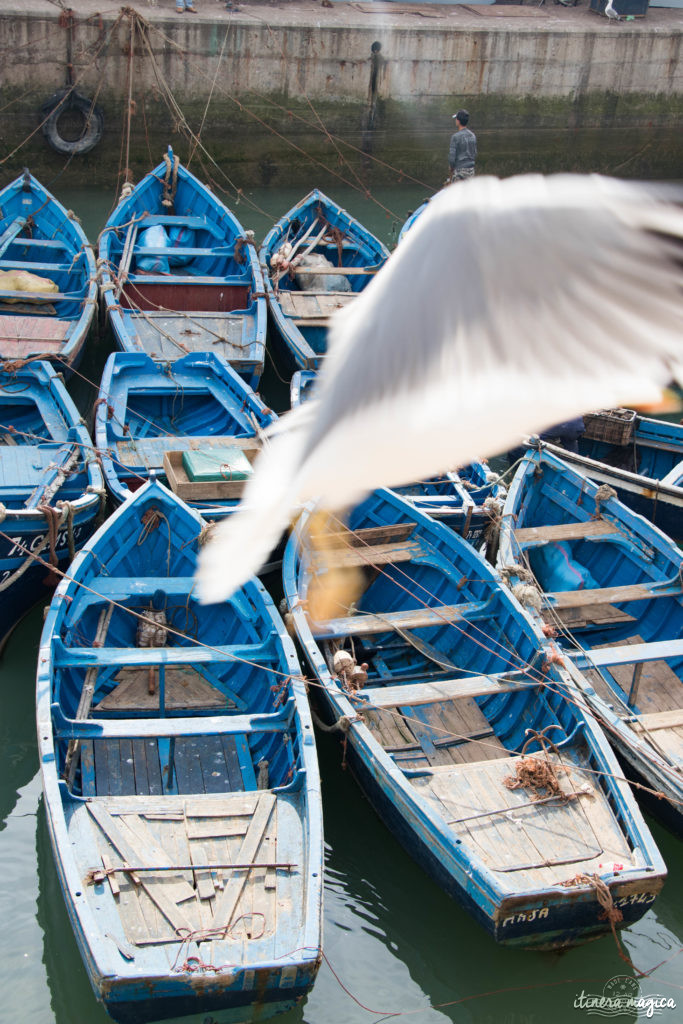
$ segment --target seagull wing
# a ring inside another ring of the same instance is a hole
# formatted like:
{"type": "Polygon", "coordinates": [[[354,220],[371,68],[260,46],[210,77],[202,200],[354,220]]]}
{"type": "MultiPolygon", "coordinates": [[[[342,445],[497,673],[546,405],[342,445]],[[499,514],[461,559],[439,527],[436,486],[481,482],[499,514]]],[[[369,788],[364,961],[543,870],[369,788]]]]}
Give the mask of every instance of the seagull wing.
{"type": "Polygon", "coordinates": [[[306,417],[282,418],[281,431],[263,457],[244,495],[245,510],[223,524],[199,561],[199,592],[203,600],[220,600],[261,565],[297,505],[314,497],[329,509],[347,507],[375,487],[407,483],[514,446],[522,434],[537,431],[591,409],[655,402],[670,379],[683,380],[680,261],[683,220],[679,191],[589,176],[529,176],[509,179],[480,178],[453,185],[437,195],[380,272],[354,302],[335,316],[327,357],[315,388],[316,404],[306,417]]]}

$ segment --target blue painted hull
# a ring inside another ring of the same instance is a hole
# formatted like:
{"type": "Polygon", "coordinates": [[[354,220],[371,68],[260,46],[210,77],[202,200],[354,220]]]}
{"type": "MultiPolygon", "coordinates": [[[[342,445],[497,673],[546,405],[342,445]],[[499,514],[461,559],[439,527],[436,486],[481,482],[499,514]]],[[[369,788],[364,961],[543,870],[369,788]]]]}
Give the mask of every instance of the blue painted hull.
{"type": "Polygon", "coordinates": [[[48,612],[41,642],[37,686],[37,719],[47,822],[69,917],[95,994],[120,1024],[208,1018],[226,1024],[286,1010],[311,989],[320,961],[322,842],[320,787],[312,726],[294,647],[262,585],[253,579],[227,603],[199,609],[192,594],[197,540],[204,522],[157,482],[148,482],[108,520],[73,564],[72,581],[61,583],[48,612]],[[156,608],[155,645],[135,641],[156,608]]]}
{"type": "Polygon", "coordinates": [[[102,475],[93,454],[93,445],[77,410],[55,370],[47,363],[36,361],[12,373],[0,372],[0,498],[3,508],[0,537],[0,646],[4,643],[8,633],[32,605],[50,594],[57,581],[50,570],[53,564],[63,572],[68,566],[72,553],[80,549],[93,532],[98,514],[102,511],[104,496],[102,475]]]}
{"type": "MultiPolygon", "coordinates": [[[[215,447],[245,446],[252,457],[260,445],[255,432],[264,430],[278,418],[223,358],[212,353],[192,354],[179,359],[170,368],[141,353],[115,353],[110,356],[104,369],[95,416],[95,437],[106,482],[112,496],[117,503],[123,502],[154,473],[161,482],[173,488],[174,478],[168,479],[170,453],[215,447]]],[[[223,518],[232,513],[239,503],[239,489],[226,480],[225,496],[217,497],[212,493],[221,489],[215,485],[206,489],[196,486],[197,497],[193,497],[185,485],[182,496],[191,507],[212,520],[223,518]]]]}
{"type": "Polygon", "coordinates": [[[549,445],[549,450],[568,463],[574,469],[600,484],[608,484],[616,490],[618,498],[633,511],[646,518],[678,543],[683,542],[683,425],[664,421],[635,416],[632,438],[628,444],[618,445],[582,436],[578,439],[578,452],[574,453],[549,445]]]}
{"type": "Polygon", "coordinates": [[[531,566],[542,598],[541,613],[534,613],[537,628],[542,628],[541,614],[557,631],[559,643],[576,665],[575,680],[596,713],[609,729],[610,740],[623,759],[651,791],[660,795],[654,806],[678,834],[683,830],[683,786],[678,768],[681,754],[677,731],[683,714],[683,603],[681,588],[682,552],[669,537],[579,473],[544,447],[528,451],[511,484],[503,518],[499,553],[500,567],[531,566]],[[557,540],[563,530],[566,540],[557,540]]]}
{"type": "Polygon", "coordinates": [[[22,292],[0,291],[3,307],[0,316],[0,361],[11,362],[32,358],[51,360],[61,369],[68,370],[77,365],[92,324],[97,301],[97,281],[94,255],[85,235],[76,219],[34,178],[27,172],[0,191],[0,269],[4,271],[20,270],[52,282],[56,290],[41,297],[37,283],[26,289],[22,302],[22,292]]]}
{"type": "Polygon", "coordinates": [[[365,590],[351,599],[352,613],[331,618],[316,614],[317,592],[311,581],[324,579],[325,558],[306,541],[307,514],[301,519],[287,547],[283,567],[285,593],[294,627],[319,685],[318,692],[328,721],[346,721],[343,731],[346,752],[364,791],[394,834],[421,866],[501,943],[527,948],[560,948],[596,937],[608,930],[594,889],[575,880],[597,873],[608,888],[624,922],[636,921],[655,899],[663,880],[664,865],[603,735],[572,696],[572,686],[535,633],[533,625],[481,557],[468,544],[391,493],[378,491],[350,514],[351,548],[322,545],[334,567],[375,566],[364,578],[365,590]],[[513,781],[525,756],[550,728],[563,764],[580,774],[588,764],[596,810],[585,814],[599,816],[602,823],[575,845],[577,822],[535,819],[544,813],[527,790],[513,798],[505,780],[513,781]],[[523,665],[524,691],[504,683],[513,665],[523,665]],[[636,864],[629,850],[647,850],[645,863],[636,864]],[[540,855],[539,836],[557,837],[540,855]],[[512,815],[519,831],[508,831],[502,815],[512,815]],[[525,826],[511,800],[530,818],[525,826]],[[622,849],[624,861],[604,851],[622,849]],[[604,832],[601,844],[595,844],[596,829],[604,832]],[[386,551],[389,536],[394,538],[392,553],[386,551]],[[355,692],[356,671],[362,688],[355,692]]]}
{"type": "Polygon", "coordinates": [[[173,153],[169,150],[168,160],[154,169],[121,201],[105,225],[98,252],[104,268],[102,288],[105,306],[118,346],[126,352],[145,352],[158,362],[172,362],[190,352],[214,352],[224,357],[253,388],[257,387],[264,366],[267,319],[267,309],[257,254],[238,220],[208,188],[180,164],[172,171],[173,153]]]}
{"type": "Polygon", "coordinates": [[[259,257],[270,312],[276,331],[276,338],[289,366],[301,370],[318,370],[327,349],[328,318],[333,308],[349,301],[369,283],[372,274],[381,267],[389,255],[387,248],[354,218],[318,189],[314,189],[280,219],[267,235],[259,251],[259,257]],[[285,244],[293,248],[289,258],[306,255],[325,257],[332,268],[339,268],[347,294],[334,291],[335,298],[331,305],[326,302],[321,306],[315,295],[324,298],[325,289],[318,286],[308,294],[272,261],[285,244]],[[302,300],[309,304],[303,311],[296,304],[302,300]]]}

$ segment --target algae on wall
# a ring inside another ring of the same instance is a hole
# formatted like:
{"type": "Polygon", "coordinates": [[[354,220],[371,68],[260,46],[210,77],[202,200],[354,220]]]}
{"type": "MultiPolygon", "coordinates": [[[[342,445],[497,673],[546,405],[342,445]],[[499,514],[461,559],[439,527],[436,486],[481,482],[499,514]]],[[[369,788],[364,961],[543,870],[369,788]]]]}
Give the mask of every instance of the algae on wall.
{"type": "Polygon", "coordinates": [[[427,28],[404,29],[385,19],[369,19],[350,5],[336,5],[326,25],[313,13],[287,16],[287,5],[279,5],[279,25],[235,15],[229,25],[197,18],[179,25],[169,13],[153,7],[144,19],[127,7],[92,19],[76,18],[68,36],[56,10],[51,17],[6,10],[0,17],[0,50],[6,59],[0,98],[0,129],[7,179],[27,166],[46,182],[62,171],[70,181],[117,187],[128,168],[134,181],[157,163],[169,143],[185,160],[192,132],[202,136],[192,166],[219,190],[271,184],[331,187],[336,180],[392,183],[407,175],[435,188],[445,180],[453,110],[466,105],[479,141],[478,171],[505,175],[525,171],[592,171],[658,178],[680,177],[682,104],[681,31],[665,34],[645,25],[622,33],[597,20],[569,21],[565,30],[544,27],[543,20],[501,27],[458,11],[458,31],[444,14],[434,15],[427,28]],[[69,46],[79,90],[96,98],[105,118],[104,138],[92,152],[69,159],[52,152],[38,128],[42,102],[63,83],[69,46]],[[134,97],[128,142],[126,111],[129,86],[134,97]]]}

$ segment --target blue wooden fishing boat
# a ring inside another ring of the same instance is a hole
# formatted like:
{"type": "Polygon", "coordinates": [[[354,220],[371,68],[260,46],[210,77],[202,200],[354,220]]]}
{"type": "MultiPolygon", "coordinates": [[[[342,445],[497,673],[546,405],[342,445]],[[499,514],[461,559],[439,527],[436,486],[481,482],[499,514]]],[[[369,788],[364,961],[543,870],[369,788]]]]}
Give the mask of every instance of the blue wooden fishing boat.
{"type": "Polygon", "coordinates": [[[320,785],[310,712],[293,645],[265,588],[255,578],[224,603],[200,608],[193,593],[197,543],[204,521],[157,481],[149,481],[109,518],[77,559],[50,606],[41,640],[37,684],[37,722],[47,821],[67,909],[94,991],[116,1022],[132,1024],[194,1016],[224,1024],[264,1017],[292,1006],[311,988],[320,961],[322,860],[320,785]]]}
{"type": "Polygon", "coordinates": [[[154,472],[193,507],[211,519],[219,519],[235,510],[251,470],[251,463],[260,448],[260,435],[277,417],[223,358],[213,353],[190,354],[169,365],[159,363],[142,353],[112,353],[105,364],[95,415],[95,438],[108,488],[116,501],[121,503],[154,472]]]}
{"type": "Polygon", "coordinates": [[[388,249],[357,220],[318,189],[314,189],[279,220],[264,239],[259,254],[270,312],[287,361],[300,369],[318,369],[326,352],[328,324],[334,311],[348,304],[368,283],[389,256],[388,249]]]}
{"type": "Polygon", "coordinates": [[[636,777],[659,795],[647,805],[683,836],[683,782],[680,771],[683,750],[683,552],[657,528],[618,501],[613,490],[592,482],[544,448],[529,450],[514,477],[505,507],[499,550],[500,565],[509,579],[531,572],[543,599],[540,614],[570,657],[575,681],[607,728],[612,743],[636,777]]]}
{"type": "Polygon", "coordinates": [[[471,545],[388,490],[376,492],[350,514],[349,527],[319,537],[316,517],[304,512],[287,546],[283,569],[285,593],[294,627],[316,677],[324,714],[342,731],[348,756],[361,785],[379,813],[416,860],[501,943],[517,947],[556,948],[578,943],[638,919],[653,902],[663,882],[665,867],[603,733],[572,695],[571,683],[495,571],[471,545]],[[342,598],[345,575],[360,576],[360,596],[342,598]],[[321,610],[331,593],[332,612],[321,610]]]}
{"type": "Polygon", "coordinates": [[[145,352],[157,361],[171,362],[191,352],[211,351],[223,356],[255,388],[264,366],[267,319],[267,308],[256,250],[235,215],[168,150],[166,158],[119,202],[102,232],[99,252],[102,268],[102,294],[118,345],[126,352],[145,352]]]}
{"type": "Polygon", "coordinates": [[[654,523],[679,543],[683,542],[683,424],[643,417],[632,410],[608,410],[585,417],[586,429],[577,439],[577,453],[554,447],[548,448],[578,471],[600,484],[608,484],[616,490],[619,500],[654,523]]]}
{"type": "Polygon", "coordinates": [[[78,362],[92,323],[97,301],[97,284],[94,254],[77,219],[58,202],[29,172],[25,173],[0,191],[0,361],[18,362],[32,357],[53,360],[66,368],[78,362]]]}
{"type": "Polygon", "coordinates": [[[103,508],[105,494],[102,476],[87,430],[61,379],[49,363],[36,361],[10,372],[0,372],[0,650],[14,626],[28,609],[42,597],[47,597],[58,580],[49,566],[63,570],[94,530],[96,518],[103,508]]]}
{"type": "Polygon", "coordinates": [[[399,232],[397,243],[401,242],[417,220],[426,210],[432,197],[429,197],[422,202],[416,209],[409,214],[402,226],[399,232]]]}
{"type": "MultiPolygon", "coordinates": [[[[436,520],[442,522],[474,544],[482,542],[492,517],[500,514],[506,492],[498,474],[491,471],[488,465],[480,461],[476,461],[455,471],[449,471],[427,480],[398,487],[394,490],[410,503],[436,520]]],[[[300,370],[293,374],[290,384],[290,405],[294,408],[311,397],[316,371],[300,370]]]]}

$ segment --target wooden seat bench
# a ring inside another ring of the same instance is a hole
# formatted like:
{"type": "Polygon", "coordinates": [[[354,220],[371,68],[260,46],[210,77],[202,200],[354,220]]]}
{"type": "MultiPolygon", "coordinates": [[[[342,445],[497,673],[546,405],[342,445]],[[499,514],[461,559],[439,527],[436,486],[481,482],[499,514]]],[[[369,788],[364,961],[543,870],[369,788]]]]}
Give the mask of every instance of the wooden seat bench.
{"type": "Polygon", "coordinates": [[[658,598],[683,596],[683,589],[676,583],[669,586],[659,586],[644,584],[636,584],[621,586],[557,592],[546,592],[544,596],[553,609],[575,608],[600,604],[614,604],[658,598]]]}
{"type": "Polygon", "coordinates": [[[478,696],[486,696],[538,687],[540,683],[529,679],[521,673],[509,673],[502,676],[489,676],[483,675],[416,684],[403,684],[381,687],[368,687],[358,692],[358,706],[362,707],[366,701],[375,708],[384,708],[402,706],[414,706],[452,699],[460,699],[478,696]]]}
{"type": "Polygon", "coordinates": [[[410,539],[415,523],[404,523],[389,527],[381,527],[335,533],[320,536],[312,535],[311,542],[314,549],[311,568],[314,573],[323,569],[382,565],[411,560],[422,552],[421,543],[410,539]]]}
{"type": "Polygon", "coordinates": [[[683,727],[683,708],[679,708],[667,711],[649,713],[637,716],[637,720],[629,723],[634,730],[638,732],[645,731],[652,731],[673,728],[679,728],[683,727]]]}
{"type": "Polygon", "coordinates": [[[514,531],[514,539],[520,547],[538,546],[552,542],[559,542],[580,539],[594,539],[619,533],[618,529],[612,522],[601,519],[591,519],[586,521],[518,529],[514,531]]]}
{"type": "Polygon", "coordinates": [[[389,612],[380,615],[360,612],[352,616],[335,618],[320,623],[312,622],[310,626],[318,639],[330,639],[348,636],[365,636],[394,629],[407,629],[424,628],[445,625],[463,621],[473,621],[487,615],[490,607],[490,600],[480,602],[465,602],[454,605],[433,606],[389,612]]]}

